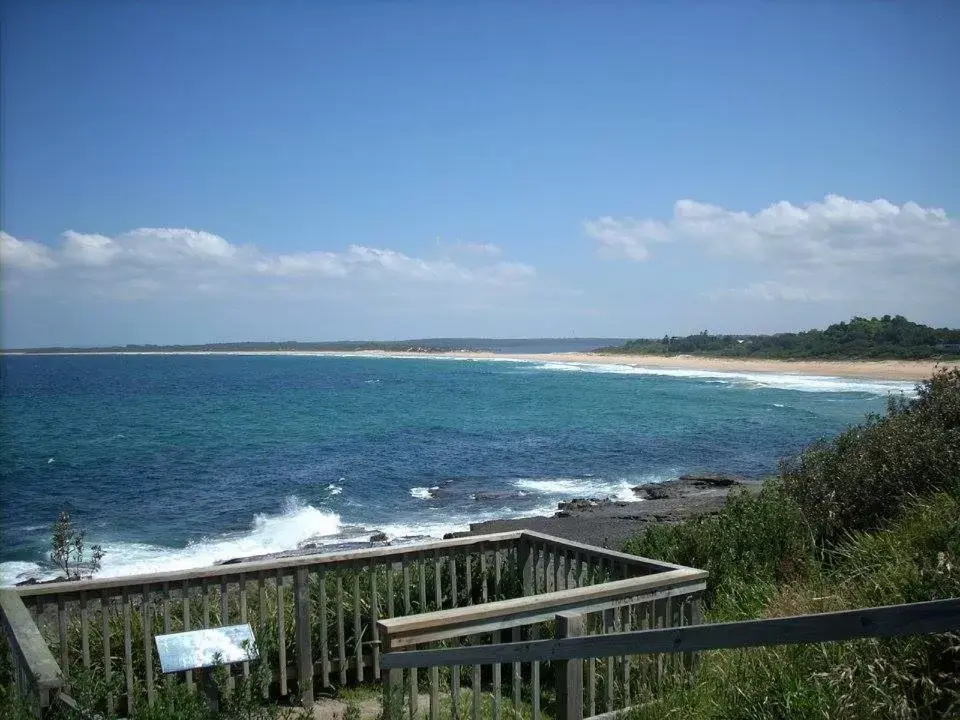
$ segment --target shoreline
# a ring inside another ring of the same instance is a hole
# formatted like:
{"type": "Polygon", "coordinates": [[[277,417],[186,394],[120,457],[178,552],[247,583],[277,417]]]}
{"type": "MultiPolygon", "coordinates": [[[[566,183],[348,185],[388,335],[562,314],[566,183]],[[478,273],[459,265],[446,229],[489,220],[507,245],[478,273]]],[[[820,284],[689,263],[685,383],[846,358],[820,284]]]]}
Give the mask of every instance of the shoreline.
{"type": "Polygon", "coordinates": [[[36,356],[51,355],[174,355],[197,356],[218,355],[241,356],[315,356],[409,359],[483,360],[621,366],[642,369],[736,374],[750,373],[899,381],[920,381],[931,376],[936,367],[960,368],[960,361],[941,362],[929,360],[795,360],[709,357],[686,355],[673,356],[608,354],[592,352],[525,353],[502,353],[490,351],[458,351],[430,352],[374,350],[334,351],[269,350],[207,351],[72,351],[33,353],[4,351],[4,355],[36,356]]]}

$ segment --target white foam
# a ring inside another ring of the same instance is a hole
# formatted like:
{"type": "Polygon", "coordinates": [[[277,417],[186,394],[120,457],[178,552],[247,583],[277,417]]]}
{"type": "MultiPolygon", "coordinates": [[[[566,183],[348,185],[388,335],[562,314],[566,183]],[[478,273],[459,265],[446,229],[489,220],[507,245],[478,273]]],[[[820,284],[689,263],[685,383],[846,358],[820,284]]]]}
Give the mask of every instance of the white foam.
{"type": "MultiPolygon", "coordinates": [[[[97,577],[110,577],[189,569],[208,566],[227,559],[259,555],[297,548],[299,544],[308,541],[330,545],[341,540],[337,535],[342,527],[339,515],[303,503],[295,497],[287,498],[280,515],[256,514],[248,531],[221,535],[192,542],[182,549],[142,543],[103,543],[104,557],[97,577]]],[[[0,564],[0,581],[4,585],[14,584],[17,577],[24,579],[24,574],[41,579],[52,579],[56,574],[34,563],[9,562],[0,564]]]]}
{"type": "Polygon", "coordinates": [[[634,366],[618,364],[548,362],[534,364],[535,369],[553,371],[576,371],[590,373],[661,376],[694,379],[706,379],[713,382],[725,382],[759,387],[792,390],[808,392],[856,392],[883,395],[893,392],[911,395],[914,391],[913,383],[904,382],[781,373],[752,373],[634,366]]]}
{"type": "MultiPolygon", "coordinates": [[[[565,478],[535,479],[521,478],[515,481],[513,485],[522,490],[553,498],[567,500],[575,498],[606,498],[629,502],[640,501],[632,489],[635,485],[645,482],[655,482],[664,478],[657,476],[640,480],[629,480],[625,479],[607,480],[596,478],[565,478]]],[[[555,503],[551,506],[555,509],[555,503]]]]}
{"type": "Polygon", "coordinates": [[[328,490],[331,496],[334,496],[342,494],[343,490],[342,486],[337,485],[332,483],[327,486],[327,490],[328,490]]]}
{"type": "Polygon", "coordinates": [[[427,500],[433,499],[432,491],[435,491],[439,489],[438,487],[426,488],[428,487],[414,487],[409,490],[411,496],[418,499],[427,500]]]}
{"type": "Polygon", "coordinates": [[[47,572],[37,563],[17,561],[7,561],[0,564],[0,587],[9,587],[14,585],[18,582],[32,578],[50,579],[54,576],[47,572]]]}

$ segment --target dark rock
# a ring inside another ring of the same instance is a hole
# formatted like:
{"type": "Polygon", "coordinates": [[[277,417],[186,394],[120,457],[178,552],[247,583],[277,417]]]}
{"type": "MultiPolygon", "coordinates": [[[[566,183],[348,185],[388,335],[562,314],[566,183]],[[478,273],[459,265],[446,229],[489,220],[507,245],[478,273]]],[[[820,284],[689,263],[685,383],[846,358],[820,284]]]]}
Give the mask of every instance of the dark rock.
{"type": "Polygon", "coordinates": [[[723,473],[698,473],[682,475],[678,478],[682,482],[691,482],[716,487],[727,487],[748,482],[747,478],[735,475],[723,473]]]}
{"type": "Polygon", "coordinates": [[[374,532],[369,538],[370,542],[386,542],[388,539],[387,534],[381,531],[374,532]]]}
{"type": "Polygon", "coordinates": [[[558,502],[558,510],[563,511],[589,511],[597,507],[610,502],[609,500],[603,500],[595,498],[578,498],[567,501],[558,502]]]}
{"type": "Polygon", "coordinates": [[[633,491],[638,494],[642,493],[643,497],[648,500],[659,500],[671,498],[671,494],[667,489],[654,485],[649,486],[644,486],[633,488],[633,491]]]}

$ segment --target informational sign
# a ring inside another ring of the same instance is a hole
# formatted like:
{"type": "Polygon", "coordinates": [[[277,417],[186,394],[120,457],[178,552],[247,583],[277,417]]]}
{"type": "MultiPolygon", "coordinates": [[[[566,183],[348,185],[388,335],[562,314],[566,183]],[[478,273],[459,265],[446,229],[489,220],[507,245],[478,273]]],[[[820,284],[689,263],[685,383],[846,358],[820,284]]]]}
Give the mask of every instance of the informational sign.
{"type": "Polygon", "coordinates": [[[204,629],[164,635],[156,635],[155,639],[163,673],[168,673],[207,668],[239,662],[258,659],[259,655],[257,650],[253,633],[249,624],[237,625],[204,629]]]}

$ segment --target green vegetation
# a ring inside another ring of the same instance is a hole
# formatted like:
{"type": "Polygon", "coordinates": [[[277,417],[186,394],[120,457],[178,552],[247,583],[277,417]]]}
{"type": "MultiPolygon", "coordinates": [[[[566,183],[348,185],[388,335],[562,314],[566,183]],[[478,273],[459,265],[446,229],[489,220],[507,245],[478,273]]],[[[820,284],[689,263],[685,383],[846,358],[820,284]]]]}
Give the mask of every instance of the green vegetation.
{"type": "MultiPolygon", "coordinates": [[[[784,466],[780,478],[768,481],[760,494],[735,496],[721,514],[673,526],[657,526],[627,544],[627,551],[709,569],[707,622],[789,615],[959,597],[960,593],[960,370],[942,370],[920,386],[917,399],[892,404],[884,417],[873,417],[830,442],[820,443],[784,466]]],[[[695,683],[680,675],[667,675],[664,683],[642,690],[640,718],[939,718],[960,716],[960,634],[943,635],[706,653],[695,683]]]]}
{"type": "Polygon", "coordinates": [[[50,560],[57,569],[61,571],[66,579],[79,579],[84,569],[90,577],[99,570],[104,553],[101,546],[97,544],[91,546],[91,556],[89,562],[85,562],[85,531],[79,529],[74,526],[67,511],[62,511],[57,523],[53,527],[50,560]]]}
{"type": "Polygon", "coordinates": [[[960,359],[960,330],[937,329],[912,322],[901,316],[886,315],[881,318],[854,317],[850,322],[834,324],[823,330],[767,335],[713,335],[706,332],[690,336],[632,340],[620,346],[601,348],[598,352],[624,354],[672,355],[682,354],[706,356],[779,359],[960,359]]]}

